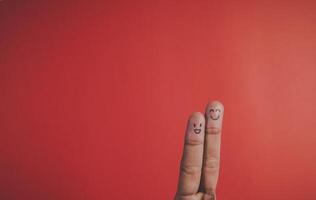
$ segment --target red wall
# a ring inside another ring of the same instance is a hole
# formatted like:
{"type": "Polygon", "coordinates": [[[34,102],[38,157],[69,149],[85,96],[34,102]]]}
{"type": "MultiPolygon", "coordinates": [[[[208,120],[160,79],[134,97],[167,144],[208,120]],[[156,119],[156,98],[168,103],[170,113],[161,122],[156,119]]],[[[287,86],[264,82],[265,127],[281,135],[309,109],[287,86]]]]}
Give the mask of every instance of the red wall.
{"type": "Polygon", "coordinates": [[[55,1],[13,1],[5,0],[0,3],[0,199],[7,200],[71,200],[129,199],[146,200],[163,200],[172,199],[176,187],[186,120],[191,112],[204,110],[205,104],[211,99],[219,99],[225,104],[225,115],[223,132],[221,170],[218,192],[218,200],[310,200],[316,197],[316,173],[316,55],[316,1],[205,1],[112,1],[59,3],[55,1]]]}

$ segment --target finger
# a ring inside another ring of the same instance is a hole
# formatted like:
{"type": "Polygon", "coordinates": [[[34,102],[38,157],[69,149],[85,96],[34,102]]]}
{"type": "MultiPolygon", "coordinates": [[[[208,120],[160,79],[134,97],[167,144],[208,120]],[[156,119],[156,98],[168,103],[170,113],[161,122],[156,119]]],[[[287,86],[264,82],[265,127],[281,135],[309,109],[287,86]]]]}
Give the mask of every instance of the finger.
{"type": "Polygon", "coordinates": [[[202,184],[204,187],[205,191],[204,191],[207,195],[215,197],[215,192],[219,174],[220,157],[221,134],[224,109],[223,104],[218,101],[212,101],[207,105],[205,113],[206,127],[205,133],[204,156],[203,165],[202,180],[202,184]]]}
{"type": "Polygon", "coordinates": [[[180,173],[178,186],[177,197],[176,199],[183,199],[193,197],[198,191],[199,186],[201,178],[201,174],[203,161],[203,151],[205,131],[205,119],[203,114],[196,112],[191,115],[188,121],[187,126],[185,137],[185,141],[181,163],[180,169],[180,173]]]}

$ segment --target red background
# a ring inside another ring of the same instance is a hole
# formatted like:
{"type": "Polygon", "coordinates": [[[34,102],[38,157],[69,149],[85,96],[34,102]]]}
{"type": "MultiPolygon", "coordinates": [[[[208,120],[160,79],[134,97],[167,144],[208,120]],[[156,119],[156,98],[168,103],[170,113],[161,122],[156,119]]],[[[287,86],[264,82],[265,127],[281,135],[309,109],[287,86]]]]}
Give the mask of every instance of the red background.
{"type": "Polygon", "coordinates": [[[316,199],[316,119],[316,55],[316,3],[312,1],[192,1],[106,1],[98,2],[78,1],[61,3],[56,1],[4,1],[0,2],[0,177],[0,199],[7,200],[27,199],[38,200],[82,200],[116,199],[159,200],[172,199],[176,189],[178,174],[178,165],[181,155],[185,125],[188,115],[195,111],[203,111],[206,103],[211,99],[219,99],[225,104],[225,113],[222,144],[221,171],[218,192],[218,200],[295,200],[316,199]]]}

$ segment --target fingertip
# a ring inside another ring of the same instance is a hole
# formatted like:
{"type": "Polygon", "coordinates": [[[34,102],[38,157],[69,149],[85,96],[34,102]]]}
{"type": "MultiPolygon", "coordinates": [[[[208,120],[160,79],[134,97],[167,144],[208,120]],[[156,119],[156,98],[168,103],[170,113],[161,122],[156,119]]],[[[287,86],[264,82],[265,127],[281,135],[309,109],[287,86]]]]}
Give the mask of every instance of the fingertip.
{"type": "Polygon", "coordinates": [[[204,115],[200,112],[195,112],[191,114],[189,118],[189,121],[193,119],[202,120],[200,121],[205,121],[204,115]]]}
{"type": "Polygon", "coordinates": [[[223,104],[219,101],[217,100],[213,100],[215,101],[210,101],[207,105],[205,110],[206,126],[206,133],[214,134],[218,134],[221,133],[223,117],[224,115],[224,108],[223,104]]]}
{"type": "Polygon", "coordinates": [[[191,144],[203,144],[204,139],[205,127],[205,119],[204,115],[200,112],[195,112],[191,114],[188,121],[186,133],[186,143],[191,144]]]}
{"type": "Polygon", "coordinates": [[[211,101],[207,104],[206,109],[206,110],[211,107],[218,107],[222,109],[223,110],[224,110],[224,106],[222,102],[221,104],[221,101],[217,100],[212,100],[214,101],[211,101]]]}

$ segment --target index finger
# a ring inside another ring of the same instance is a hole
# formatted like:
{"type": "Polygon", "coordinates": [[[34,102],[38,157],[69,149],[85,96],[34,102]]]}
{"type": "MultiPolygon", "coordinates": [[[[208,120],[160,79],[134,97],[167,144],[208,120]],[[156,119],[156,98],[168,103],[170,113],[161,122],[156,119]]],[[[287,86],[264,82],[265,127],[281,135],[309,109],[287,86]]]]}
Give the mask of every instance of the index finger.
{"type": "Polygon", "coordinates": [[[175,199],[191,199],[195,196],[198,191],[201,177],[202,166],[203,160],[203,152],[205,129],[205,119],[203,113],[196,112],[191,115],[188,121],[185,137],[185,141],[181,163],[179,181],[178,186],[178,190],[175,199]]]}

